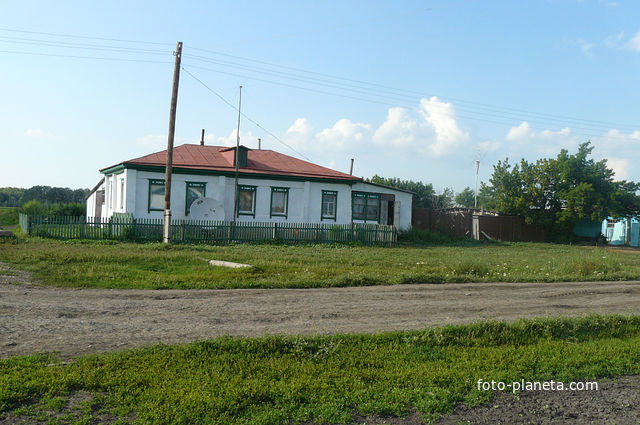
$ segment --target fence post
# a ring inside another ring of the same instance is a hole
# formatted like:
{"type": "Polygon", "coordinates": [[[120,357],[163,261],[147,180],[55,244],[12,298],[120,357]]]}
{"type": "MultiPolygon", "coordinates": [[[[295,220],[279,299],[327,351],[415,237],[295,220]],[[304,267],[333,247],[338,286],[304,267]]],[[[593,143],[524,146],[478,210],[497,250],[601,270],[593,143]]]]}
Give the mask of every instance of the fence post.
{"type": "Polygon", "coordinates": [[[32,219],[30,215],[28,215],[27,218],[27,234],[30,235],[31,235],[32,231],[32,219]]]}
{"type": "Polygon", "coordinates": [[[84,239],[85,235],[85,220],[84,217],[80,223],[80,236],[79,234],[80,239],[84,239]]]}
{"type": "Polygon", "coordinates": [[[272,239],[275,240],[277,239],[277,222],[274,222],[273,225],[272,235],[272,239]]]}
{"type": "Polygon", "coordinates": [[[185,240],[186,229],[186,225],[184,221],[184,219],[181,223],[180,232],[180,237],[182,242],[186,241],[185,240]]]}

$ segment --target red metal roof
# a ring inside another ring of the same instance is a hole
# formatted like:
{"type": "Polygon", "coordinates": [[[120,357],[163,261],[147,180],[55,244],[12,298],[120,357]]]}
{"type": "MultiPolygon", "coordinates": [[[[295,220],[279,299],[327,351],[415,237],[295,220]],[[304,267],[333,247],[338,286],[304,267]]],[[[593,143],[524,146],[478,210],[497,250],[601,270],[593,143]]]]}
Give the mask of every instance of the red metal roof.
{"type": "MultiPolygon", "coordinates": [[[[244,174],[291,176],[314,178],[336,179],[348,181],[361,181],[361,178],[324,167],[283,154],[270,150],[262,150],[248,149],[247,166],[239,169],[244,174]]],[[[233,164],[234,148],[222,146],[211,146],[195,144],[184,144],[174,148],[173,157],[173,168],[188,168],[198,170],[207,170],[225,172],[232,172],[236,169],[233,164]]],[[[167,151],[164,150],[117,164],[99,171],[103,171],[118,165],[124,165],[165,166],[166,162],[167,151]]]]}

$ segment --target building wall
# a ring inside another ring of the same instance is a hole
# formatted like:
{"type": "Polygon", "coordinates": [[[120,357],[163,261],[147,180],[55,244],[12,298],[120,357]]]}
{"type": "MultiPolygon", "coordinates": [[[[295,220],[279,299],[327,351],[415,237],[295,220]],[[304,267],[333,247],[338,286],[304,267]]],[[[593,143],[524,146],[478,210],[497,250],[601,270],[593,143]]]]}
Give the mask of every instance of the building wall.
{"type": "Polygon", "coordinates": [[[613,228],[610,230],[607,225],[609,220],[604,220],[602,224],[602,233],[611,245],[623,245],[628,244],[636,247],[640,246],[640,223],[635,219],[631,219],[630,237],[630,241],[627,243],[627,222],[628,218],[621,219],[613,224],[613,228]]]}
{"type": "MultiPolygon", "coordinates": [[[[411,225],[412,201],[413,195],[409,193],[395,190],[391,188],[382,187],[363,182],[354,183],[352,190],[357,191],[395,195],[394,225],[401,229],[408,229],[411,225]]],[[[361,222],[357,220],[353,222],[361,222]]]]}
{"type": "MultiPolygon", "coordinates": [[[[412,194],[364,183],[346,184],[287,180],[240,178],[239,184],[256,186],[255,217],[240,215],[237,220],[303,223],[328,223],[347,224],[352,222],[351,200],[352,190],[394,195],[396,204],[394,215],[394,224],[402,230],[411,226],[412,194]],[[287,217],[270,216],[271,200],[271,187],[284,187],[289,188],[287,217]],[[336,220],[321,219],[322,190],[337,191],[336,220]]],[[[163,218],[163,211],[148,211],[149,181],[153,179],[164,180],[164,173],[126,169],[121,174],[105,176],[105,210],[103,216],[109,217],[115,212],[131,213],[137,218],[163,218]],[[120,179],[124,179],[124,203],[120,203],[120,179]]],[[[206,183],[206,197],[221,201],[224,207],[226,220],[232,219],[234,212],[234,178],[214,175],[194,175],[174,173],[172,177],[171,200],[172,219],[190,218],[185,215],[186,191],[186,182],[206,183]]]]}

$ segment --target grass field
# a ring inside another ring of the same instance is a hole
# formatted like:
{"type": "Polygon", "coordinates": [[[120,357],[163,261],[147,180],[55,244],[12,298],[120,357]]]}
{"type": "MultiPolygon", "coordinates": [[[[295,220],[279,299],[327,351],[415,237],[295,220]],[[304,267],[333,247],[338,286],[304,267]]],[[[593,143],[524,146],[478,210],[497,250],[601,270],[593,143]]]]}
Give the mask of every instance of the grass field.
{"type": "Polygon", "coordinates": [[[286,336],[251,339],[223,338],[177,346],[162,345],[141,349],[79,358],[66,365],[60,364],[55,357],[43,355],[0,360],[0,410],[24,417],[57,418],[58,423],[92,423],[90,418],[105,417],[143,424],[249,424],[348,423],[353,414],[402,416],[416,411],[429,421],[449,411],[459,402],[474,404],[488,401],[491,394],[476,390],[477,379],[503,381],[578,381],[640,373],[640,317],[592,316],[578,319],[549,319],[523,320],[510,324],[491,322],[410,332],[398,332],[374,335],[350,335],[303,337],[286,336]],[[80,403],[69,404],[68,399],[77,399],[82,394],[80,403]]]}
{"type": "Polygon", "coordinates": [[[5,228],[12,228],[18,225],[18,208],[14,207],[0,207],[0,227],[5,228]]]}
{"type": "Polygon", "coordinates": [[[199,245],[176,245],[75,241],[61,241],[33,238],[0,242],[0,260],[32,273],[42,283],[60,286],[157,289],[168,288],[301,288],[432,282],[432,283],[501,281],[517,282],[603,280],[625,280],[640,279],[640,258],[636,250],[618,251],[607,248],[525,243],[419,247],[404,246],[391,248],[335,245],[252,245],[246,244],[219,246],[199,245]],[[208,258],[252,264],[255,269],[229,269],[207,265],[208,258]]]}

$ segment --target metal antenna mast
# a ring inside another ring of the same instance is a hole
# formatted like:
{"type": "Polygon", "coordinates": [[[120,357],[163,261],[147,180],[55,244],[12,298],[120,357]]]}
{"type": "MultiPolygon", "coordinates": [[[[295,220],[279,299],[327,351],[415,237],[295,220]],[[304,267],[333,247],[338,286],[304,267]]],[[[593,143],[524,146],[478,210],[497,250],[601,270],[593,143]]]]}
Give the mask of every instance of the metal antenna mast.
{"type": "Polygon", "coordinates": [[[239,158],[240,136],[240,126],[241,110],[242,90],[242,86],[239,86],[239,99],[238,110],[237,131],[236,146],[234,158],[235,168],[235,184],[234,207],[234,214],[233,221],[235,222],[237,217],[238,205],[238,191],[239,169],[239,158]]]}

